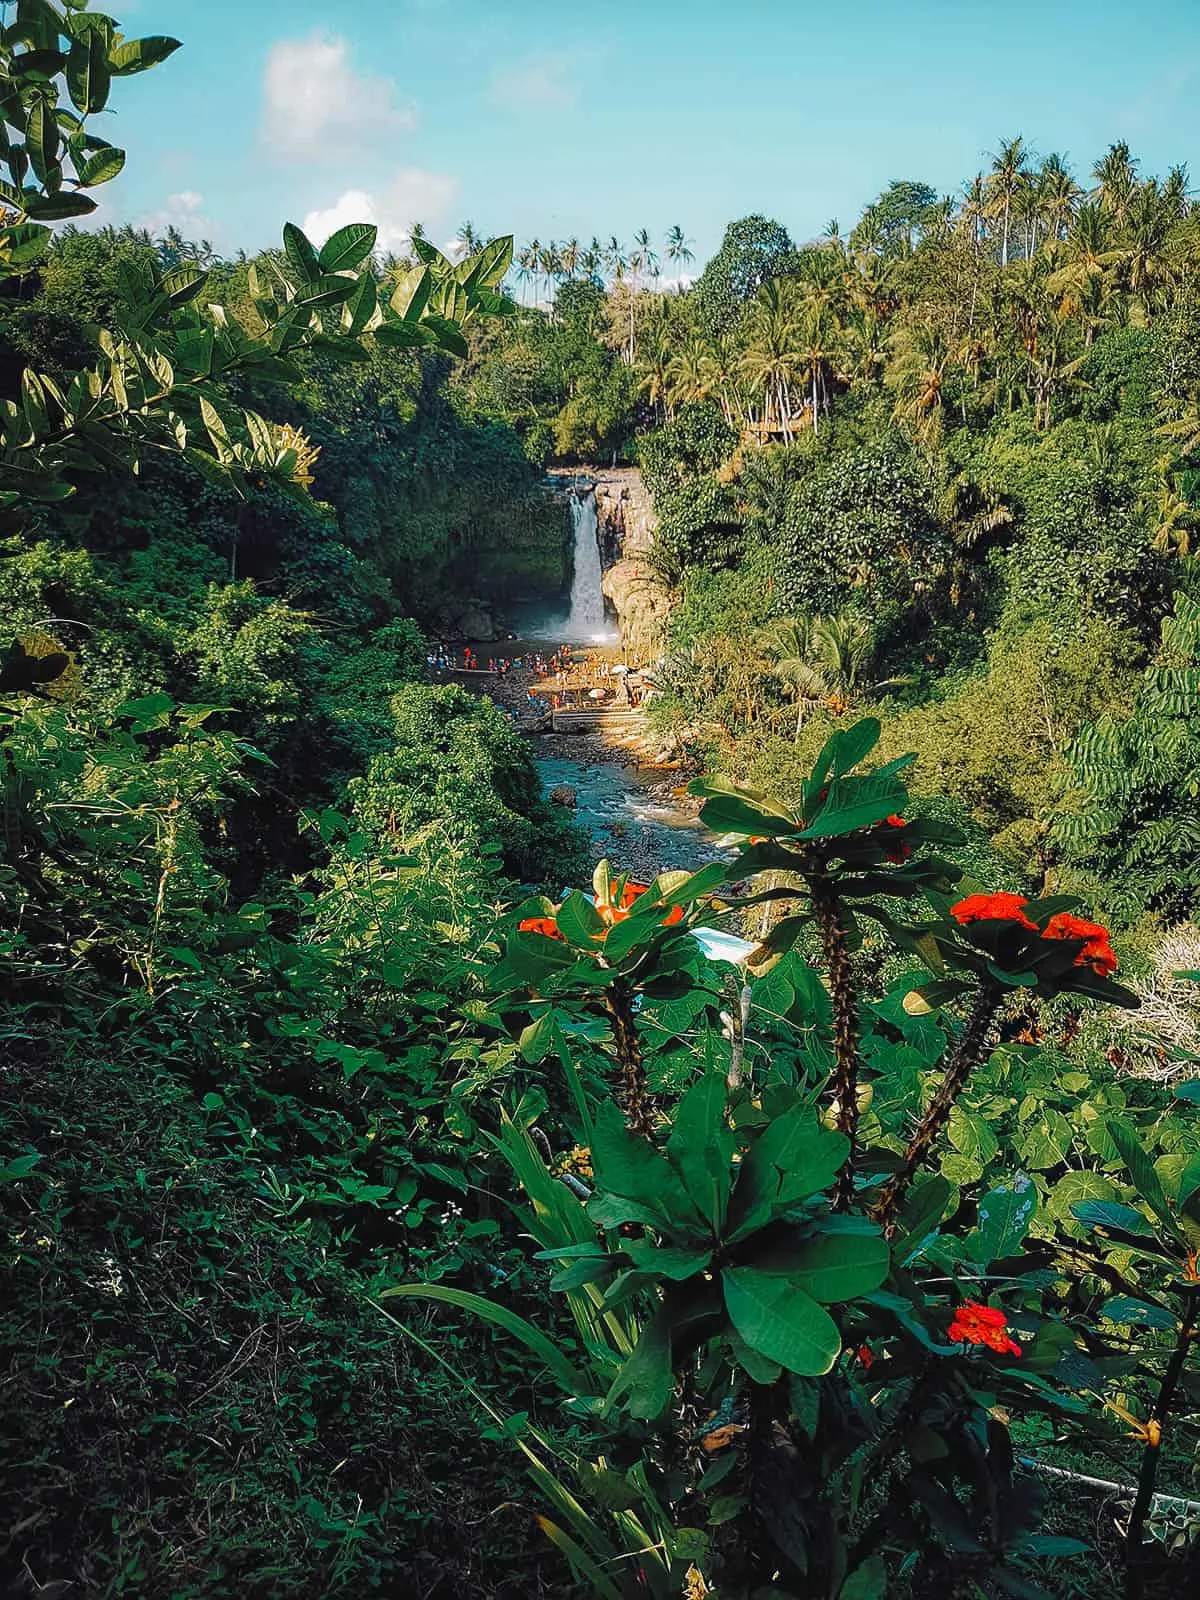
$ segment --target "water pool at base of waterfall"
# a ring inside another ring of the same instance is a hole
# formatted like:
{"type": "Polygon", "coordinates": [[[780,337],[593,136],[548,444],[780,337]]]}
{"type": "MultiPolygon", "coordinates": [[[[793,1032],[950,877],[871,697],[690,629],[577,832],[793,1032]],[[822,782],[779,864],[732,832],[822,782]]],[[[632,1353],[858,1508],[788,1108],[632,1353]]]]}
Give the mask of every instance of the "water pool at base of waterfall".
{"type": "Polygon", "coordinates": [[[568,812],[590,834],[598,854],[607,856],[618,866],[644,878],[666,870],[694,870],[722,856],[709,832],[703,828],[695,814],[669,796],[660,770],[555,757],[536,760],[536,765],[547,793],[563,788],[575,792],[576,806],[568,812]]]}

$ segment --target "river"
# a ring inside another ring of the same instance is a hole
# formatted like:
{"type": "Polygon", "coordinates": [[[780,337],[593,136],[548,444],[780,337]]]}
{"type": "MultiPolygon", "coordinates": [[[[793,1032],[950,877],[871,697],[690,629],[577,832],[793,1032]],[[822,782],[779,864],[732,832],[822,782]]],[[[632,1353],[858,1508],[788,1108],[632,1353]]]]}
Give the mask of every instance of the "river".
{"type": "MultiPolygon", "coordinates": [[[[717,857],[712,838],[700,825],[694,809],[671,792],[681,783],[677,773],[631,762],[627,752],[605,750],[596,737],[559,735],[535,736],[536,764],[547,792],[568,792],[575,797],[574,816],[591,837],[597,858],[605,856],[642,879],[664,870],[694,870],[717,857]]],[[[523,659],[531,647],[549,654],[561,644],[619,649],[620,637],[614,618],[607,612],[602,589],[602,567],[594,493],[575,491],[570,500],[573,528],[573,563],[569,605],[526,604],[514,618],[522,637],[499,648],[523,659]]],[[[525,681],[519,676],[506,687],[524,692],[525,681]]],[[[489,655],[498,647],[479,647],[489,655]]]]}

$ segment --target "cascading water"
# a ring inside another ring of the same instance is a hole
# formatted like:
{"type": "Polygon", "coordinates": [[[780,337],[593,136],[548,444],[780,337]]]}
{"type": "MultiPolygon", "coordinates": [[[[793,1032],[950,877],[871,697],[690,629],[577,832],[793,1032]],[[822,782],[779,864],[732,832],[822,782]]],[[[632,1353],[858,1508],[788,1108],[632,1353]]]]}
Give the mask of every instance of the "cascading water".
{"type": "Polygon", "coordinates": [[[564,626],[565,637],[572,642],[597,642],[612,636],[607,624],[602,586],[602,566],[598,535],[598,521],[595,493],[590,491],[573,492],[570,501],[574,537],[573,568],[569,613],[564,626]]]}

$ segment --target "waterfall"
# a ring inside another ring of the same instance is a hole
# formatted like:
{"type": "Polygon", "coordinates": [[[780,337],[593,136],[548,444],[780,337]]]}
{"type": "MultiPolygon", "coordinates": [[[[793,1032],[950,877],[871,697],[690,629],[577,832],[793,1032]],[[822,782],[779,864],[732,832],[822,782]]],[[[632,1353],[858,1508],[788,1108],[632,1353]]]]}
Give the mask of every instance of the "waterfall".
{"type": "Polygon", "coordinates": [[[569,614],[565,624],[565,637],[572,642],[598,641],[611,636],[607,626],[602,588],[602,566],[598,535],[597,505],[594,492],[572,493],[570,502],[574,536],[573,569],[569,614]]]}

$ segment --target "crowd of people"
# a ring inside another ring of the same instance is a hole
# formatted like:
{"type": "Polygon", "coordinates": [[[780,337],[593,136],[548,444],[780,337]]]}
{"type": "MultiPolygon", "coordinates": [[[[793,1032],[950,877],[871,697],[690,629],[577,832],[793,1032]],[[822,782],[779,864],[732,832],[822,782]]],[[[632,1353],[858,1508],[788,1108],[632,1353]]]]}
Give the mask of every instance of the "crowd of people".
{"type": "Polygon", "coordinates": [[[539,649],[515,656],[491,655],[482,659],[471,645],[463,645],[460,664],[458,651],[440,642],[427,653],[427,664],[433,677],[441,677],[459,672],[482,673],[505,677],[512,671],[530,670],[540,681],[555,676],[563,681],[574,665],[574,653],[569,645],[561,645],[548,655],[539,649]]]}
{"type": "Polygon", "coordinates": [[[510,691],[498,696],[494,690],[488,692],[508,717],[518,724],[539,724],[560,708],[579,709],[585,698],[590,701],[612,700],[634,709],[642,702],[642,678],[597,649],[577,649],[565,643],[551,649],[524,648],[520,655],[492,654],[481,658],[474,645],[449,646],[441,641],[429,649],[426,660],[430,676],[437,682],[461,673],[505,680],[512,673],[522,674],[510,691]]]}

